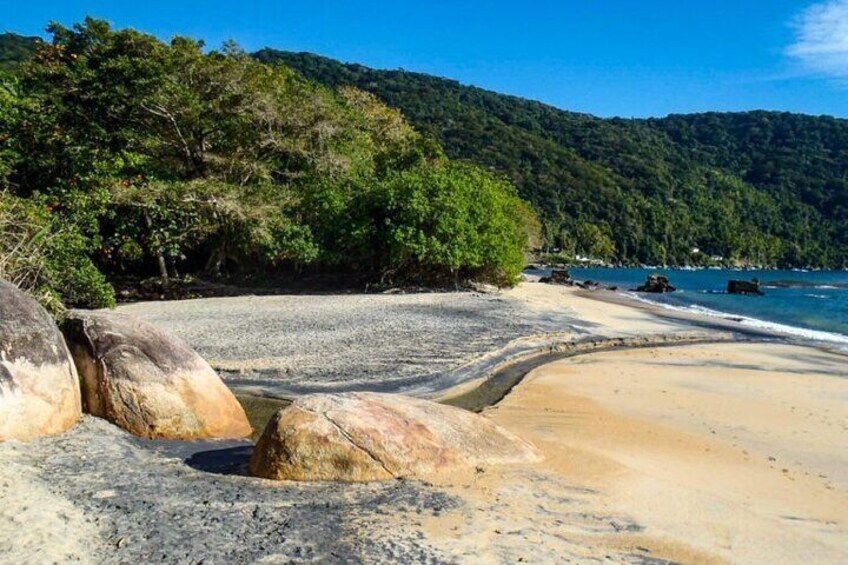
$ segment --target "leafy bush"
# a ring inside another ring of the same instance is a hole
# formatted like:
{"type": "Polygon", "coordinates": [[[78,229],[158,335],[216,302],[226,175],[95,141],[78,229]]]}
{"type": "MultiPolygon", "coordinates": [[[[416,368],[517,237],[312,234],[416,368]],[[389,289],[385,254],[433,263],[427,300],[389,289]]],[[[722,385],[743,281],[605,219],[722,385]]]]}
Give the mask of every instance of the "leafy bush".
{"type": "Polygon", "coordinates": [[[378,207],[384,210],[385,219],[383,224],[375,227],[386,252],[385,266],[401,278],[450,281],[457,282],[472,279],[487,281],[503,286],[514,284],[524,265],[524,250],[527,244],[526,210],[509,183],[475,166],[457,163],[450,163],[440,166],[411,169],[391,175],[377,191],[378,207]]]}
{"type": "Polygon", "coordinates": [[[21,199],[0,191],[0,277],[31,293],[55,313],[64,304],[97,308],[114,306],[115,300],[113,289],[88,257],[86,239],[51,213],[43,199],[21,199]]]}

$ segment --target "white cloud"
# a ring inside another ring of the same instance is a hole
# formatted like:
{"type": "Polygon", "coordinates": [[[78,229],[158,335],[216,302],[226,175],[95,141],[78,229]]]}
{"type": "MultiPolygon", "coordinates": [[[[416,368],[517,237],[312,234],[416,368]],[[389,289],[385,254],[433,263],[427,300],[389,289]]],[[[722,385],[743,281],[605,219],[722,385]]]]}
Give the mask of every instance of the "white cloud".
{"type": "Polygon", "coordinates": [[[809,72],[841,79],[848,79],[848,0],[830,0],[812,5],[802,12],[794,23],[796,34],[795,42],[787,48],[786,53],[800,62],[809,72]]]}

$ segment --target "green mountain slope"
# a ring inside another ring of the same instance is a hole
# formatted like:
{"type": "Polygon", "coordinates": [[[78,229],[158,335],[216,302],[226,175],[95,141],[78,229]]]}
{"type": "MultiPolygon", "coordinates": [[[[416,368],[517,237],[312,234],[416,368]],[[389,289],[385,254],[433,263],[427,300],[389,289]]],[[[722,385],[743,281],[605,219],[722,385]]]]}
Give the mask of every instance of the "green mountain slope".
{"type": "Polygon", "coordinates": [[[0,36],[0,69],[10,69],[29,58],[35,52],[42,41],[40,38],[23,36],[13,33],[2,33],[0,36]]]}
{"type": "Polygon", "coordinates": [[[374,70],[360,65],[348,65],[316,55],[264,49],[254,55],[262,61],[290,66],[308,78],[332,86],[352,85],[375,94],[389,105],[400,109],[415,127],[441,141],[450,157],[470,160],[505,173],[543,214],[547,243],[575,252],[632,262],[683,264],[703,261],[705,256],[717,255],[747,264],[845,267],[848,259],[848,120],[771,112],[678,115],[648,120],[601,119],[419,73],[374,70]]]}
{"type": "MultiPolygon", "coordinates": [[[[254,55],[262,61],[290,66],[306,77],[334,87],[349,85],[374,93],[387,104],[400,109],[417,129],[442,142],[449,157],[472,161],[506,174],[543,216],[547,244],[577,253],[632,262],[684,264],[702,261],[706,256],[717,255],[740,262],[773,265],[846,267],[848,257],[848,120],[774,112],[712,113],[643,120],[605,119],[561,110],[540,103],[463,85],[456,81],[405,71],[378,71],[359,65],[347,65],[316,55],[264,49],[254,55]],[[701,255],[692,255],[692,248],[700,248],[701,255]]],[[[39,39],[4,33],[0,37],[0,68],[11,68],[35,52],[39,39]]]]}

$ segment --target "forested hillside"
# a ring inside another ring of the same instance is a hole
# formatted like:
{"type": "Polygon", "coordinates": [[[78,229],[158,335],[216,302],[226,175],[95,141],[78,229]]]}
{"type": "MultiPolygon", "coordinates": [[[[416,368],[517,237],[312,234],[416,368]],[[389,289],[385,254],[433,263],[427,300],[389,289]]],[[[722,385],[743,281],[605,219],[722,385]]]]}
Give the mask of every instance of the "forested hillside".
{"type": "MultiPolygon", "coordinates": [[[[560,110],[543,104],[462,85],[455,81],[404,71],[380,71],[308,54],[284,52],[266,49],[252,55],[257,60],[296,69],[304,78],[338,89],[349,86],[372,93],[390,107],[398,108],[423,138],[440,141],[448,158],[466,160],[507,175],[540,213],[547,246],[562,248],[567,255],[579,254],[629,263],[705,264],[718,255],[726,262],[772,266],[848,267],[848,120],[771,112],[686,114],[646,120],[604,119],[560,110]]],[[[8,47],[16,42],[1,42],[10,51],[25,57],[26,51],[8,47]]]]}
{"type": "Polygon", "coordinates": [[[743,264],[846,267],[848,256],[848,120],[772,112],[684,115],[645,120],[605,119],[560,110],[543,104],[462,85],[456,81],[403,71],[378,71],[309,54],[264,50],[254,54],[261,61],[287,64],[309,78],[331,86],[352,85],[377,95],[384,103],[400,109],[417,129],[441,141],[449,157],[469,160],[507,174],[517,185],[522,196],[532,202],[542,214],[548,243],[570,252],[630,262],[683,264],[704,262],[712,254],[743,264]]]}
{"type": "Polygon", "coordinates": [[[4,33],[0,35],[0,69],[9,69],[30,58],[36,51],[42,42],[40,38],[23,36],[12,33],[4,33]]]}
{"type": "Polygon", "coordinates": [[[0,276],[36,293],[46,302],[101,306],[114,303],[113,281],[126,278],[158,276],[163,283],[191,272],[212,279],[231,276],[248,281],[271,274],[296,277],[305,271],[343,273],[347,283],[461,284],[472,279],[512,285],[523,267],[527,239],[533,235],[535,217],[507,180],[480,167],[447,159],[438,143],[415,131],[399,113],[368,93],[349,87],[330,90],[281,65],[263,65],[231,43],[211,52],[196,40],[178,37],[168,43],[132,30],[114,30],[104,21],[89,19],[75,27],[50,26],[51,39],[13,71],[0,74],[0,276]]]}

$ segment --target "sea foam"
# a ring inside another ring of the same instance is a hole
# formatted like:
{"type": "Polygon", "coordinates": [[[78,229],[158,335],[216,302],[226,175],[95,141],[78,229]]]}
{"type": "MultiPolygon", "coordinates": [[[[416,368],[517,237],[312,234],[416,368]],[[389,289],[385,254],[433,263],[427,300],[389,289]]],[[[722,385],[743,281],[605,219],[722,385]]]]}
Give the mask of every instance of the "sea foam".
{"type": "Polygon", "coordinates": [[[691,305],[683,306],[661,303],[631,292],[623,292],[623,294],[637,301],[661,307],[669,310],[709,317],[734,320],[745,326],[799,339],[805,341],[819,342],[823,344],[836,345],[840,351],[848,352],[848,336],[836,333],[793,326],[720,311],[697,305],[691,305]]]}

